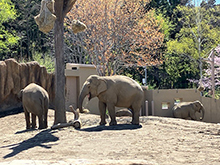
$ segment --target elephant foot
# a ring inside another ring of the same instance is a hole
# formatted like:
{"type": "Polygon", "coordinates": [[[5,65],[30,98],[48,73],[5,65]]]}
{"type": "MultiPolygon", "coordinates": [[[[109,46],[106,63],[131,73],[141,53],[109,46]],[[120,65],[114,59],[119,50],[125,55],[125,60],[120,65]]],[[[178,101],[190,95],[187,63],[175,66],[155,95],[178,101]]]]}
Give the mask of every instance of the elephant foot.
{"type": "Polygon", "coordinates": [[[139,122],[133,121],[130,123],[134,125],[139,125],[139,122]]]}
{"type": "Polygon", "coordinates": [[[117,122],[115,121],[111,121],[109,124],[110,126],[115,125],[117,125],[117,122]]]}
{"type": "Polygon", "coordinates": [[[45,126],[41,126],[37,129],[46,129],[48,127],[45,126]]]}
{"type": "Polygon", "coordinates": [[[101,122],[98,124],[102,125],[106,125],[106,122],[101,122]]]}
{"type": "Polygon", "coordinates": [[[35,126],[32,126],[31,129],[36,129],[37,128],[36,124],[35,126]]]}

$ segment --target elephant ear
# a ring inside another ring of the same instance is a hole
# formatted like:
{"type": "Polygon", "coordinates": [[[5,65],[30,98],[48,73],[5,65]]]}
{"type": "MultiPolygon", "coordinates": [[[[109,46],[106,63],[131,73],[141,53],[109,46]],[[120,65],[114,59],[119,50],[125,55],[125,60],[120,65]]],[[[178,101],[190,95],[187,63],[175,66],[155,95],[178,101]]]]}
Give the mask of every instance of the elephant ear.
{"type": "Polygon", "coordinates": [[[100,82],[97,89],[97,93],[98,95],[103,92],[107,90],[107,84],[105,80],[100,80],[100,82]]]}
{"type": "Polygon", "coordinates": [[[193,105],[195,110],[199,110],[201,106],[200,102],[199,101],[195,101],[193,105]]]}
{"type": "Polygon", "coordinates": [[[23,89],[21,90],[20,91],[17,95],[17,97],[20,101],[22,98],[23,89]]]}

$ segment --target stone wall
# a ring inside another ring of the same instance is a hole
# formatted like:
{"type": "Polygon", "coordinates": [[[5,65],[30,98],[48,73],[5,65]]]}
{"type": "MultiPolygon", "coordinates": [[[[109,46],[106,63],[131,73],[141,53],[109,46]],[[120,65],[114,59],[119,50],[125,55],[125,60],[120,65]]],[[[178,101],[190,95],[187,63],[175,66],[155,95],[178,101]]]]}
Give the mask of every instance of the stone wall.
{"type": "Polygon", "coordinates": [[[50,107],[53,107],[54,103],[53,105],[55,95],[54,74],[50,73],[46,73],[48,72],[44,66],[40,66],[38,62],[34,61],[25,63],[18,63],[16,60],[12,59],[8,59],[4,61],[0,61],[0,112],[6,111],[21,107],[21,102],[22,101],[18,100],[17,95],[21,89],[22,89],[32,82],[37,84],[41,86],[49,93],[50,101],[50,107]]]}

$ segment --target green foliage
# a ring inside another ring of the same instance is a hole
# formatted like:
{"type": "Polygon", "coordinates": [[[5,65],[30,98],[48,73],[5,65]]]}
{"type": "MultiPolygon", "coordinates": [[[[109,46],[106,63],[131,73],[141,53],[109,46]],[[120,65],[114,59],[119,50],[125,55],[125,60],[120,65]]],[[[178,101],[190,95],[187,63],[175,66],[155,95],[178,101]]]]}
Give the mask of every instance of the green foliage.
{"type": "Polygon", "coordinates": [[[15,19],[15,16],[16,12],[13,5],[10,0],[0,0],[0,21],[1,25],[2,23],[7,21],[11,19],[15,19]]]}
{"type": "Polygon", "coordinates": [[[47,71],[47,72],[52,73],[55,71],[55,64],[53,58],[49,55],[47,54],[43,55],[39,53],[37,55],[36,53],[33,57],[33,59],[39,63],[41,65],[46,67],[47,71]]]}
{"type": "MultiPolygon", "coordinates": [[[[199,79],[199,64],[201,58],[207,58],[209,50],[216,46],[220,43],[220,26],[214,26],[214,20],[216,20],[216,16],[214,16],[214,12],[220,12],[219,7],[209,8],[207,9],[199,7],[188,7],[178,6],[175,12],[181,13],[182,16],[179,18],[179,22],[181,22],[182,26],[181,30],[177,33],[175,38],[167,42],[167,47],[165,63],[166,63],[166,71],[172,78],[174,84],[180,80],[182,82],[187,79],[193,78],[194,79],[199,79]]],[[[218,19],[220,19],[220,16],[218,15],[218,19]]]]}
{"type": "Polygon", "coordinates": [[[171,22],[170,22],[168,18],[164,17],[162,13],[161,15],[160,13],[156,15],[156,18],[159,22],[160,27],[161,25],[161,30],[164,35],[165,35],[164,37],[164,41],[167,42],[169,40],[170,36],[170,31],[172,31],[174,27],[171,22]]]}
{"type": "Polygon", "coordinates": [[[38,27],[34,20],[34,15],[35,17],[38,13],[39,15],[41,0],[11,0],[11,1],[14,5],[17,12],[16,13],[16,18],[5,23],[4,24],[5,30],[12,32],[13,32],[14,36],[17,36],[18,42],[13,48],[9,48],[7,52],[4,52],[3,57],[4,55],[4,59],[11,57],[18,59],[29,59],[33,60],[32,53],[36,52],[43,53],[47,53],[51,51],[53,43],[52,42],[53,36],[52,38],[51,32],[47,35],[39,31],[38,27]]]}
{"type": "Polygon", "coordinates": [[[171,18],[173,13],[173,10],[177,7],[175,6],[182,5],[187,5],[185,4],[189,3],[190,0],[184,0],[186,1],[178,0],[168,0],[170,1],[166,0],[151,0],[150,5],[149,3],[150,7],[155,8],[156,8],[157,12],[161,13],[166,17],[167,17],[171,18]]]}
{"type": "Polygon", "coordinates": [[[142,86],[143,85],[142,82],[140,82],[136,77],[135,79],[133,75],[129,73],[125,73],[126,76],[131,78],[135,80],[138,84],[142,86]]]}
{"type": "Polygon", "coordinates": [[[18,43],[19,36],[15,36],[15,31],[13,30],[7,30],[4,24],[16,18],[16,10],[14,9],[14,5],[12,4],[10,0],[0,0],[0,59],[4,59],[4,54],[10,51],[10,48],[18,43]]]}

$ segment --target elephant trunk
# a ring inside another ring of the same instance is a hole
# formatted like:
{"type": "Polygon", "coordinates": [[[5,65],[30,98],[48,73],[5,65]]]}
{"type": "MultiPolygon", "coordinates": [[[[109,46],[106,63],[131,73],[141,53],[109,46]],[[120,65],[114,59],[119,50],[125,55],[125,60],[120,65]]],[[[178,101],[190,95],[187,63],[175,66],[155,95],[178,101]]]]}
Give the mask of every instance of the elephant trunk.
{"type": "Polygon", "coordinates": [[[89,94],[89,90],[86,84],[84,84],[81,90],[79,97],[79,103],[78,101],[79,105],[78,103],[79,107],[79,110],[82,114],[84,111],[83,110],[82,103],[83,105],[83,101],[87,94],[88,95],[89,94]]]}

